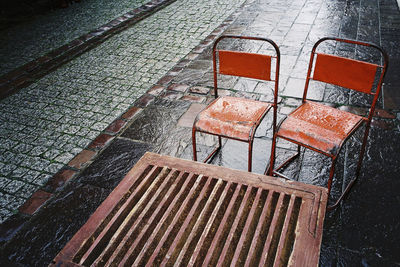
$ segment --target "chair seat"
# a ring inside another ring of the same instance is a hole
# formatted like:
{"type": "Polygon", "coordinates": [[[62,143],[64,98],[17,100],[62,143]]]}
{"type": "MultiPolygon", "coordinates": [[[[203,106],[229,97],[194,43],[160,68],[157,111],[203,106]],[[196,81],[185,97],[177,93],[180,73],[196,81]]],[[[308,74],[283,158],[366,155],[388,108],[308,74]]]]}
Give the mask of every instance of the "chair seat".
{"type": "Polygon", "coordinates": [[[194,126],[197,131],[228,137],[245,141],[249,140],[255,129],[266,113],[270,109],[272,105],[269,103],[242,98],[225,96],[226,97],[220,97],[215,100],[202,111],[198,114],[194,126]]]}
{"type": "Polygon", "coordinates": [[[331,156],[337,155],[344,140],[355,130],[360,126],[363,120],[363,117],[347,112],[343,111],[324,105],[313,102],[307,101],[289,115],[282,124],[277,134],[280,137],[299,143],[304,144],[309,147],[331,156]]]}

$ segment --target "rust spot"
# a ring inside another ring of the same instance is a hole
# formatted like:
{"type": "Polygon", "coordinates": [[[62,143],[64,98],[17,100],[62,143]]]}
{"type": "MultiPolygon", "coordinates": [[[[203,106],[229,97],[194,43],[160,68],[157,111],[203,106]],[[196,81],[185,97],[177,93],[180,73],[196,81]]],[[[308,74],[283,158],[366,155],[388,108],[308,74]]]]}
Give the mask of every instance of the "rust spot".
{"type": "Polygon", "coordinates": [[[359,124],[363,119],[363,117],[327,106],[313,102],[307,101],[292,113],[288,117],[282,124],[277,135],[291,140],[295,140],[308,146],[324,152],[331,155],[335,155],[338,151],[342,142],[359,124]]]}
{"type": "Polygon", "coordinates": [[[198,119],[195,126],[198,131],[237,138],[243,140],[248,140],[249,136],[259,119],[268,111],[271,106],[271,104],[248,99],[227,96],[219,98],[213,102],[204,110],[198,115],[198,119]]]}

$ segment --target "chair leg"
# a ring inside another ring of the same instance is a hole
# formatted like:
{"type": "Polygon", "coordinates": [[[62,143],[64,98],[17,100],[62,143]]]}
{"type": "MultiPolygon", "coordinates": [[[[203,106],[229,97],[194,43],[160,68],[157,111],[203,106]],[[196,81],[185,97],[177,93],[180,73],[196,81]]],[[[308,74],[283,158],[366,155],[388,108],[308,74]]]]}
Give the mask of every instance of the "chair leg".
{"type": "Polygon", "coordinates": [[[252,160],[253,140],[250,140],[249,144],[248,157],[248,172],[251,172],[252,170],[252,160]]]}
{"type": "Polygon", "coordinates": [[[192,139],[193,155],[193,160],[196,161],[197,161],[197,155],[196,140],[196,131],[194,127],[192,129],[192,139]]]}
{"type": "Polygon", "coordinates": [[[208,162],[208,161],[213,159],[213,158],[220,149],[221,149],[222,145],[222,139],[219,135],[218,138],[218,147],[215,148],[207,157],[203,162],[205,163],[208,162]]]}
{"type": "Polygon", "coordinates": [[[336,157],[332,159],[332,164],[331,166],[329,178],[327,187],[328,189],[328,195],[329,195],[331,190],[332,184],[335,168],[336,160],[337,158],[336,157]]]}
{"type": "Polygon", "coordinates": [[[329,207],[328,206],[328,210],[331,210],[337,207],[337,206],[347,195],[350,191],[352,187],[356,182],[358,178],[360,173],[363,160],[367,142],[369,131],[369,124],[367,124],[361,149],[359,158],[358,162],[354,179],[349,183],[342,194],[335,203],[335,204],[329,207]]]}
{"type": "Polygon", "coordinates": [[[368,136],[369,135],[370,123],[367,123],[365,131],[363,141],[361,149],[358,163],[356,171],[355,179],[357,179],[360,173],[363,160],[366,147],[368,136]]]}
{"type": "MultiPolygon", "coordinates": [[[[328,200],[330,195],[332,184],[335,169],[336,159],[337,159],[336,157],[332,159],[332,163],[330,171],[330,175],[329,176],[327,188],[328,188],[328,200]]],[[[327,209],[330,210],[335,209],[339,202],[337,202],[333,205],[328,207],[327,209]]]]}
{"type": "MultiPolygon", "coordinates": [[[[197,161],[197,154],[196,137],[196,130],[193,126],[192,131],[192,138],[193,156],[193,160],[196,161],[197,161]]],[[[222,139],[219,135],[218,137],[218,145],[207,157],[203,162],[205,163],[209,160],[213,158],[217,152],[221,149],[222,145],[222,139]]]]}
{"type": "Polygon", "coordinates": [[[278,167],[275,169],[271,169],[272,175],[275,174],[283,178],[287,179],[289,178],[279,172],[279,170],[285,167],[289,164],[300,155],[300,145],[297,145],[297,150],[296,154],[295,154],[289,158],[278,167]]]}
{"type": "Polygon", "coordinates": [[[276,148],[276,144],[277,138],[276,134],[274,133],[271,147],[271,151],[270,160],[268,164],[264,173],[265,175],[269,175],[271,176],[273,175],[273,171],[275,163],[276,148]]]}

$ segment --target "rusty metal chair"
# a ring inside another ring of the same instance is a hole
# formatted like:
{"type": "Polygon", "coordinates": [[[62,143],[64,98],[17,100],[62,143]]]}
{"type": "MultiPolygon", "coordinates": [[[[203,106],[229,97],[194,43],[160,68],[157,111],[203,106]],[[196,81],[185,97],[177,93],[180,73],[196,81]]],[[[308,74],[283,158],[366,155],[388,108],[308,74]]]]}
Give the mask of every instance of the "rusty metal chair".
{"type": "Polygon", "coordinates": [[[300,154],[300,146],[302,146],[332,158],[332,162],[327,187],[330,194],[336,161],[343,144],[359,127],[365,123],[365,130],[357,167],[355,177],[347,186],[343,193],[329,209],[334,209],[347,194],[357,179],[359,175],[365,150],[371,121],[387,67],[388,63],[388,57],[381,47],[371,43],[362,42],[351,40],[327,37],[317,41],[312,50],[303,96],[302,104],[285,118],[276,129],[273,139],[270,164],[268,172],[269,175],[277,175],[286,178],[279,170],[284,167],[300,154]],[[367,117],[357,115],[322,104],[307,100],[307,91],[312,80],[335,85],[374,96],[367,117]],[[368,47],[378,50],[383,61],[382,65],[373,64],[368,62],[316,52],[318,46],[325,41],[332,41],[368,47]],[[276,148],[276,142],[278,137],[298,145],[297,153],[281,164],[278,168],[274,168],[276,148]]]}
{"type": "Polygon", "coordinates": [[[218,145],[206,158],[204,162],[209,161],[220,150],[222,145],[221,138],[223,137],[249,143],[248,156],[248,171],[250,172],[252,168],[252,153],[254,136],[258,126],[269,110],[273,107],[273,130],[275,130],[276,120],[276,111],[279,76],[280,52],[278,47],[272,40],[265,38],[238,36],[220,36],[213,45],[213,60],[214,90],[215,100],[210,103],[205,109],[198,114],[193,125],[192,132],[193,156],[194,161],[197,161],[196,138],[196,132],[200,132],[213,135],[218,137],[218,145]],[[228,75],[251,78],[264,81],[274,82],[274,99],[273,103],[262,102],[238,97],[224,96],[218,97],[218,74],[228,75]],[[231,39],[254,40],[263,41],[269,43],[273,49],[275,55],[270,55],[229,50],[217,50],[218,43],[224,39],[231,39]],[[273,59],[275,60],[275,78],[271,79],[273,59]],[[219,64],[217,70],[217,59],[219,64]]]}

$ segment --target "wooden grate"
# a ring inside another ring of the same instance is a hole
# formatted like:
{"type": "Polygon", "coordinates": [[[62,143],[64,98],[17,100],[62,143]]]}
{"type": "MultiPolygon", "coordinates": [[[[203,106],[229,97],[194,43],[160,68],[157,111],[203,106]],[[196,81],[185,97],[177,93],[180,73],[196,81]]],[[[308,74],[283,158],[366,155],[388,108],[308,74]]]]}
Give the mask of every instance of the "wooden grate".
{"type": "Polygon", "coordinates": [[[230,265],[247,266],[309,266],[318,264],[319,253],[326,202],[326,189],[293,182],[287,182],[265,176],[163,156],[147,152],[142,158],[59,254],[55,259],[54,264],[76,264],[80,266],[146,266],[193,266],[226,266],[230,265]]]}

